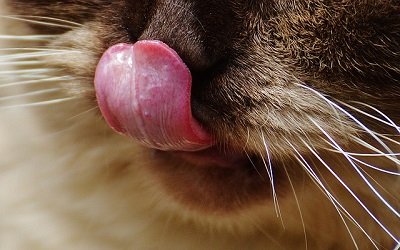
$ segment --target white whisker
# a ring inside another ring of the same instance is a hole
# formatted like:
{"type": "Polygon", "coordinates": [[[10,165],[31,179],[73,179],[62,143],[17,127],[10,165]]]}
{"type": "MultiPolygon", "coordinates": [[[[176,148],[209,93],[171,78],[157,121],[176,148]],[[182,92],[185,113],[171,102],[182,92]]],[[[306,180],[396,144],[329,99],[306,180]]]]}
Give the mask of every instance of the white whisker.
{"type": "Polygon", "coordinates": [[[367,172],[367,171],[362,168],[359,169],[365,174],[378,186],[389,196],[394,200],[398,200],[398,198],[393,195],[395,194],[390,193],[387,189],[376,180],[374,179],[372,175],[367,172]]]}
{"type": "Polygon", "coordinates": [[[361,128],[366,132],[373,138],[383,147],[390,153],[393,153],[391,149],[377,136],[376,137],[375,133],[366,126],[356,118],[344,109],[334,102],[331,101],[322,94],[312,88],[307,86],[303,84],[299,84],[297,85],[308,90],[320,97],[331,106],[334,110],[336,109],[340,111],[352,120],[361,128]]]}
{"type": "Polygon", "coordinates": [[[263,155],[261,153],[261,157],[264,164],[266,168],[271,184],[272,191],[275,209],[277,216],[277,217],[281,218],[283,225],[283,221],[281,217],[281,213],[280,209],[276,192],[275,187],[271,158],[269,150],[269,148],[265,139],[265,137],[262,131],[261,130],[261,135],[263,142],[264,147],[267,155],[268,165],[265,161],[265,159],[263,155]]]}
{"type": "Polygon", "coordinates": [[[42,52],[43,51],[58,52],[62,52],[75,51],[71,49],[47,48],[48,47],[13,47],[11,48],[0,48],[0,51],[14,52],[25,51],[38,51],[42,52]]]}
{"type": "Polygon", "coordinates": [[[4,61],[0,62],[0,65],[11,66],[34,66],[43,64],[44,63],[36,60],[32,60],[30,61],[18,61],[12,62],[14,61],[10,62],[4,61]]]}
{"type": "MultiPolygon", "coordinates": [[[[386,135],[378,133],[376,133],[376,135],[382,138],[395,144],[400,145],[400,141],[397,141],[391,138],[386,135]]],[[[388,136],[392,136],[394,135],[390,135],[388,136]]]]}
{"type": "MultiPolygon", "coordinates": [[[[397,242],[396,238],[376,217],[360,199],[337,174],[319,155],[317,152],[316,152],[303,140],[304,145],[310,150],[313,154],[325,167],[341,184],[361,206],[379,226],[394,240],[397,242]]],[[[311,118],[309,118],[311,122],[320,129],[323,134],[336,146],[338,150],[342,151],[343,155],[347,158],[349,162],[364,181],[369,187],[377,196],[395,215],[399,216],[399,214],[376,190],[368,181],[351,159],[347,156],[345,152],[341,150],[341,148],[330,136],[326,131],[322,129],[320,125],[311,118]]]]}
{"type": "Polygon", "coordinates": [[[308,242],[306,229],[304,220],[301,208],[296,192],[293,184],[289,174],[287,170],[286,166],[283,166],[284,170],[288,178],[289,182],[290,185],[296,202],[300,217],[301,222],[302,224],[304,235],[305,245],[305,249],[308,250],[308,242]]]}
{"type": "Polygon", "coordinates": [[[86,114],[98,109],[99,109],[98,106],[96,106],[80,113],[69,118],[66,120],[71,120],[86,114]]]}
{"type": "Polygon", "coordinates": [[[9,106],[0,106],[0,109],[20,108],[37,107],[47,106],[55,104],[58,104],[74,100],[79,99],[79,97],[66,97],[68,98],[63,98],[52,100],[47,101],[30,103],[26,104],[20,104],[9,106]]]}
{"type": "Polygon", "coordinates": [[[0,60],[5,61],[15,60],[20,59],[28,59],[44,57],[51,56],[60,55],[64,55],[76,53],[81,53],[80,51],[76,51],[70,50],[72,51],[64,50],[60,50],[59,52],[55,51],[53,51],[43,50],[42,52],[22,53],[13,54],[9,55],[0,55],[0,60]]]}
{"type": "Polygon", "coordinates": [[[0,35],[0,40],[5,40],[24,41],[48,41],[60,36],[56,35],[0,35]]]}
{"type": "Polygon", "coordinates": [[[399,126],[397,126],[394,122],[389,119],[391,121],[386,121],[373,115],[366,112],[353,106],[348,104],[341,101],[335,100],[339,103],[340,103],[345,106],[364,115],[382,123],[391,127],[395,128],[398,132],[400,131],[399,126]]]}
{"type": "Polygon", "coordinates": [[[290,142],[290,141],[286,139],[288,143],[296,153],[295,158],[300,164],[314,183],[315,183],[318,188],[331,202],[341,219],[345,226],[356,249],[360,249],[359,248],[351,231],[343,217],[342,214],[343,212],[349,220],[363,232],[365,236],[369,239],[376,249],[379,249],[375,243],[373,239],[357,221],[340,203],[331,193],[325,186],[314,171],[311,166],[298,151],[290,142]]]}
{"type": "Polygon", "coordinates": [[[52,82],[69,81],[73,80],[74,78],[67,76],[59,76],[61,77],[56,77],[44,78],[29,80],[19,81],[6,83],[0,84],[0,88],[4,88],[12,86],[25,85],[33,84],[38,83],[52,82]]]}
{"type": "MultiPolygon", "coordinates": [[[[400,156],[400,153],[368,153],[362,153],[346,152],[348,155],[355,156],[370,157],[374,157],[391,156],[400,156]]],[[[340,153],[341,153],[340,151],[332,149],[326,149],[331,151],[333,152],[340,153]]]]}
{"type": "Polygon", "coordinates": [[[361,160],[357,159],[357,158],[350,155],[349,156],[350,158],[355,161],[367,167],[384,173],[394,175],[396,176],[400,176],[400,173],[387,170],[383,169],[377,167],[367,163],[361,160]]]}
{"type": "Polygon", "coordinates": [[[250,129],[249,128],[245,128],[247,129],[247,134],[246,141],[243,147],[244,150],[244,152],[249,144],[250,138],[250,129]]]}
{"type": "Polygon", "coordinates": [[[15,81],[16,79],[20,80],[27,79],[26,81],[31,80],[38,80],[43,79],[50,78],[54,77],[54,75],[40,74],[23,74],[21,75],[0,75],[0,79],[2,79],[2,81],[15,81]]]}
{"type": "Polygon", "coordinates": [[[354,101],[352,102],[362,105],[371,109],[378,113],[388,121],[391,125],[392,126],[398,131],[399,134],[400,132],[400,126],[399,126],[391,119],[385,114],[383,112],[376,108],[368,104],[360,102],[354,101]]]}
{"type": "Polygon", "coordinates": [[[60,91],[63,88],[53,88],[49,89],[42,90],[36,91],[34,91],[27,93],[17,95],[13,95],[4,97],[0,97],[0,101],[10,100],[13,99],[25,97],[29,97],[46,94],[53,93],[60,91]]]}
{"type": "Polygon", "coordinates": [[[3,75],[11,75],[28,74],[37,74],[48,73],[57,71],[57,69],[53,68],[40,68],[38,69],[30,69],[12,70],[0,71],[0,76],[3,75]]]}
{"type": "Polygon", "coordinates": [[[43,21],[31,19],[29,19],[29,17],[33,18],[35,16],[12,16],[0,15],[0,18],[10,19],[12,20],[21,21],[29,23],[47,26],[52,27],[56,27],[70,29],[76,28],[76,25],[62,24],[47,22],[46,21],[46,20],[51,21],[56,21],[53,19],[54,20],[47,18],[42,18],[38,17],[38,19],[42,19],[43,21]]]}
{"type": "MultiPolygon", "coordinates": [[[[371,184],[362,173],[360,170],[361,168],[356,164],[352,161],[352,157],[348,155],[332,137],[316,122],[311,118],[309,118],[314,124],[315,125],[320,129],[333,145],[332,146],[338,150],[348,161],[351,165],[353,167],[363,180],[368,186],[383,203],[384,204],[398,217],[400,217],[400,214],[383,198],[380,194],[371,184]]],[[[315,151],[310,149],[314,154],[315,151]]],[[[303,143],[305,143],[304,140],[303,143]]]]}
{"type": "Polygon", "coordinates": [[[250,163],[254,169],[258,174],[261,178],[262,179],[266,181],[265,179],[259,171],[253,161],[250,156],[246,150],[244,150],[245,153],[250,163]]]}
{"type": "MultiPolygon", "coordinates": [[[[10,15],[6,17],[19,18],[25,18],[23,19],[32,18],[40,19],[42,20],[55,21],[59,22],[73,25],[81,27],[82,26],[84,26],[81,24],[76,22],[63,19],[52,17],[44,16],[26,15],[10,15]]],[[[4,17],[5,16],[0,16],[0,17],[4,17]]]]}
{"type": "Polygon", "coordinates": [[[357,137],[353,136],[353,140],[363,146],[369,149],[382,155],[382,157],[384,157],[392,161],[398,165],[400,165],[400,160],[395,157],[393,157],[384,153],[375,147],[361,139],[357,137]]]}
{"type": "MultiPolygon", "coordinates": [[[[398,157],[400,154],[396,153],[385,153],[380,151],[371,145],[356,137],[353,138],[359,143],[362,144],[369,149],[371,149],[378,153],[359,153],[347,152],[346,150],[346,153],[350,158],[367,167],[384,173],[393,175],[400,176],[400,171],[396,172],[380,168],[377,167],[367,163],[357,158],[356,157],[356,156],[363,157],[383,157],[387,158],[392,161],[398,165],[399,162],[397,158],[393,158],[392,156],[398,157]],[[367,144],[368,146],[364,145],[367,144]]],[[[342,154],[342,152],[341,151],[329,148],[324,148],[324,149],[335,153],[342,154]]],[[[336,148],[333,144],[328,141],[324,140],[327,144],[329,144],[332,148],[336,148]]]]}

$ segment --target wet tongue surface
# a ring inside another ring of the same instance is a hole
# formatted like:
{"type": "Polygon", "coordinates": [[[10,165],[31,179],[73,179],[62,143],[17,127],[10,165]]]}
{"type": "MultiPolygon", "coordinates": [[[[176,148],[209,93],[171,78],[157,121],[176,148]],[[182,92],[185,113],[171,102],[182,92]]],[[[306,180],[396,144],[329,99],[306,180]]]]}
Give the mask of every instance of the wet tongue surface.
{"type": "Polygon", "coordinates": [[[131,137],[148,147],[168,151],[198,151],[209,147],[213,145],[211,137],[192,116],[190,103],[191,87],[191,75],[189,70],[175,51],[160,41],[140,41],[132,45],[126,44],[119,44],[111,47],[103,55],[97,67],[95,77],[95,89],[99,107],[107,123],[115,130],[131,137]]]}

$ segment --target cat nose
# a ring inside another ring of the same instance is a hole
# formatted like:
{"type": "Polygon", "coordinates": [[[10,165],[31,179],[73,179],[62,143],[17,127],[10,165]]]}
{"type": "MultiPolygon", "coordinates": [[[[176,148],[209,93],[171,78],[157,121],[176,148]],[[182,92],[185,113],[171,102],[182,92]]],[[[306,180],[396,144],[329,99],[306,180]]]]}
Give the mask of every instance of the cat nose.
{"type": "Polygon", "coordinates": [[[167,33],[159,32],[156,34],[152,32],[151,33],[142,35],[138,40],[142,41],[145,40],[158,40],[163,42],[175,50],[192,72],[193,71],[204,71],[213,65],[216,56],[206,52],[206,48],[199,42],[197,38],[187,35],[183,38],[178,36],[179,32],[175,30],[173,30],[170,32],[175,34],[173,35],[167,33]]]}
{"type": "Polygon", "coordinates": [[[210,2],[200,4],[195,1],[169,0],[158,4],[138,40],[159,40],[167,44],[177,52],[192,72],[203,72],[213,67],[225,54],[228,48],[232,43],[233,30],[234,26],[231,21],[233,15],[225,11],[222,13],[216,13],[214,4],[210,2]]]}

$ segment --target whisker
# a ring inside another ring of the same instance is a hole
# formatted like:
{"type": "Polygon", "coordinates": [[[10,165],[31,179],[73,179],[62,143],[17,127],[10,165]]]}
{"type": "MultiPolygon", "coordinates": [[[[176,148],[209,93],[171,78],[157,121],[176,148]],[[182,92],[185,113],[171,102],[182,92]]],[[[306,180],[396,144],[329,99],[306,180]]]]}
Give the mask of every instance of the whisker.
{"type": "Polygon", "coordinates": [[[400,134],[400,126],[399,126],[389,117],[384,113],[378,109],[368,104],[360,102],[354,101],[352,102],[357,103],[359,103],[357,104],[363,105],[373,110],[378,113],[383,117],[391,124],[393,125],[393,127],[397,128],[397,130],[400,134]]]}
{"type": "Polygon", "coordinates": [[[290,185],[295,199],[299,213],[301,222],[302,224],[304,235],[305,245],[305,249],[308,250],[308,242],[306,229],[304,220],[301,208],[296,192],[293,184],[289,174],[287,170],[286,166],[283,167],[287,177],[288,177],[289,183],[290,185]]]}
{"type": "Polygon", "coordinates": [[[37,80],[49,78],[54,77],[54,75],[38,74],[23,74],[21,75],[0,75],[0,79],[2,79],[2,81],[13,81],[17,79],[26,79],[33,80],[37,79],[37,80]]]}
{"type": "Polygon", "coordinates": [[[18,16],[4,15],[0,15],[0,18],[8,19],[12,20],[21,21],[34,24],[47,26],[52,27],[57,27],[61,28],[72,29],[77,27],[77,25],[71,25],[70,21],[59,19],[57,21],[61,21],[65,23],[67,23],[66,24],[47,22],[50,21],[55,21],[57,20],[53,18],[48,18],[44,17],[40,18],[41,17],[35,16],[18,16]],[[40,19],[38,20],[35,20],[34,18],[40,19]],[[43,20],[41,21],[40,21],[41,18],[43,20]]]}
{"type": "MultiPolygon", "coordinates": [[[[15,53],[13,52],[26,51],[37,51],[35,52],[42,51],[61,52],[63,52],[75,51],[69,48],[57,47],[58,48],[53,47],[49,48],[45,46],[41,46],[39,47],[16,47],[4,48],[0,48],[0,51],[9,51],[15,53]]],[[[79,50],[75,50],[77,51],[79,50]]]]}
{"type": "Polygon", "coordinates": [[[281,213],[280,209],[276,192],[275,187],[273,172],[272,164],[270,155],[269,148],[266,142],[265,137],[262,131],[261,130],[261,135],[263,142],[264,147],[266,151],[268,163],[268,166],[263,155],[261,153],[261,157],[264,164],[267,170],[268,175],[271,182],[271,185],[274,203],[275,208],[277,215],[277,217],[281,218],[281,213]]]}
{"type": "Polygon", "coordinates": [[[17,51],[45,51],[58,52],[62,52],[67,51],[65,52],[72,51],[74,50],[68,49],[53,48],[41,47],[13,47],[11,48],[0,48],[0,51],[9,51],[13,52],[17,51]]]}
{"type": "Polygon", "coordinates": [[[10,62],[4,61],[0,61],[0,65],[13,66],[34,66],[43,64],[44,63],[36,60],[32,60],[30,61],[20,61],[10,62]]]}
{"type": "Polygon", "coordinates": [[[255,220],[250,218],[251,220],[252,225],[264,236],[271,241],[272,244],[274,244],[274,246],[278,246],[278,249],[284,249],[281,242],[280,242],[267,231],[261,226],[259,221],[255,221],[255,220]]]}
{"type": "Polygon", "coordinates": [[[53,39],[59,37],[58,35],[0,35],[0,40],[5,40],[24,41],[48,41],[53,39]]]}
{"type": "Polygon", "coordinates": [[[68,98],[63,98],[52,100],[47,101],[30,103],[26,104],[20,104],[9,106],[0,106],[0,109],[20,108],[33,107],[38,107],[47,106],[55,104],[58,104],[74,100],[79,99],[79,97],[66,97],[68,98]]]}
{"type": "MultiPolygon", "coordinates": [[[[353,162],[351,158],[340,146],[320,125],[311,118],[309,118],[318,128],[326,136],[336,149],[340,151],[340,152],[348,161],[351,165],[353,167],[363,180],[368,186],[383,203],[384,204],[398,217],[400,217],[400,215],[381,195],[371,184],[362,173],[359,166],[353,162]]],[[[313,154],[315,151],[310,149],[313,154]]],[[[305,143],[304,140],[303,143],[305,143]]]]}
{"type": "Polygon", "coordinates": [[[374,239],[368,234],[365,230],[350,213],[346,210],[329,190],[325,186],[314,171],[311,166],[298,151],[290,142],[290,141],[286,139],[288,143],[296,153],[295,158],[300,164],[306,172],[310,178],[316,185],[321,192],[330,200],[345,226],[347,231],[349,234],[353,243],[358,250],[359,248],[351,231],[343,217],[342,213],[356,226],[357,226],[370,241],[376,249],[379,249],[375,243],[374,239]]]}
{"type": "Polygon", "coordinates": [[[55,77],[43,78],[31,80],[18,81],[14,82],[4,83],[0,84],[0,88],[4,88],[12,86],[25,85],[33,84],[38,83],[52,82],[69,81],[73,80],[74,78],[67,76],[61,76],[59,77],[55,77]]]}
{"type": "MultiPolygon", "coordinates": [[[[310,150],[313,154],[325,167],[340,183],[353,197],[361,206],[373,219],[391,238],[397,242],[397,240],[395,236],[378,220],[368,208],[360,199],[337,174],[337,173],[333,171],[331,167],[319,156],[319,154],[310,147],[308,145],[304,140],[302,140],[304,145],[310,150]]],[[[349,158],[343,150],[343,155],[347,158],[349,162],[363,180],[369,187],[377,196],[393,213],[399,217],[399,213],[384,199],[368,181],[355,164],[349,158]]],[[[311,122],[320,129],[323,134],[337,147],[337,149],[342,151],[340,146],[334,141],[326,131],[322,129],[320,125],[311,118],[309,118],[311,122]]]]}
{"type": "Polygon", "coordinates": [[[72,50],[69,51],[65,50],[54,51],[44,50],[43,48],[43,52],[22,53],[19,53],[7,55],[0,55],[0,60],[5,61],[20,59],[28,59],[44,57],[51,56],[60,55],[64,55],[76,53],[81,53],[80,51],[76,51],[72,50]]]}
{"type": "Polygon", "coordinates": [[[395,144],[400,145],[400,141],[397,141],[391,138],[386,135],[378,133],[376,133],[376,135],[382,138],[395,144]]]}
{"type": "MultiPolygon", "coordinates": [[[[355,156],[370,157],[374,157],[391,156],[400,156],[400,153],[368,153],[362,153],[346,152],[348,155],[355,156]]],[[[332,152],[341,153],[340,151],[332,149],[326,149],[332,152]]]]}
{"type": "MultiPolygon", "coordinates": [[[[381,151],[374,147],[370,144],[355,136],[352,136],[352,139],[361,145],[377,153],[361,153],[351,152],[345,151],[347,155],[352,156],[352,158],[355,158],[355,156],[364,157],[384,157],[389,159],[393,161],[397,164],[398,164],[397,156],[400,156],[400,153],[386,153],[381,151]]],[[[323,148],[326,150],[335,153],[342,154],[342,152],[338,150],[332,149],[335,148],[333,144],[323,138],[321,139],[327,144],[331,146],[333,148],[323,148]]],[[[384,138],[389,140],[389,138],[388,137],[384,137],[384,138]]]]}
{"type": "Polygon", "coordinates": [[[363,105],[374,110],[376,112],[383,116],[386,120],[386,121],[373,115],[366,112],[353,106],[341,101],[337,100],[336,101],[347,107],[364,115],[382,123],[392,127],[395,128],[400,134],[400,126],[396,125],[390,118],[383,113],[377,109],[367,104],[362,103],[353,101],[353,102],[358,104],[363,105]]]}
{"type": "Polygon", "coordinates": [[[367,167],[384,173],[393,175],[398,176],[400,176],[400,173],[387,170],[383,169],[377,167],[367,163],[361,160],[356,158],[357,157],[349,156],[351,159],[367,167]]]}
{"type": "Polygon", "coordinates": [[[34,91],[27,93],[15,95],[8,96],[4,97],[0,97],[0,101],[10,100],[13,99],[25,97],[29,97],[46,94],[58,92],[59,91],[63,89],[61,88],[51,88],[49,89],[34,91]]]}
{"type": "Polygon", "coordinates": [[[28,74],[35,74],[48,73],[58,71],[57,69],[53,68],[41,68],[39,69],[30,69],[12,70],[0,71],[0,76],[3,75],[11,75],[28,74]]]}
{"type": "Polygon", "coordinates": [[[396,197],[391,193],[383,186],[376,180],[366,171],[362,168],[359,169],[370,178],[374,183],[380,187],[383,191],[384,192],[394,200],[398,200],[398,198],[396,197]]]}
{"type": "Polygon", "coordinates": [[[255,164],[246,150],[244,150],[245,153],[249,161],[253,168],[258,174],[261,178],[262,179],[266,181],[263,175],[260,173],[255,164]]]}
{"type": "Polygon", "coordinates": [[[74,25],[80,27],[84,25],[73,21],[58,18],[45,16],[25,15],[9,15],[9,17],[18,17],[16,18],[22,17],[26,19],[27,18],[35,18],[44,20],[55,21],[59,22],[74,25]]]}
{"type": "Polygon", "coordinates": [[[68,120],[71,120],[83,115],[91,112],[95,110],[98,110],[99,109],[98,106],[96,106],[80,113],[69,118],[68,120]]]}
{"type": "Polygon", "coordinates": [[[243,147],[243,149],[245,152],[248,145],[249,145],[250,139],[250,130],[251,129],[247,128],[246,127],[247,131],[246,141],[243,147]]]}
{"type": "Polygon", "coordinates": [[[376,137],[375,133],[366,126],[356,118],[344,109],[334,102],[331,101],[322,94],[312,88],[307,86],[303,84],[297,84],[297,85],[310,91],[320,97],[326,102],[334,109],[336,109],[340,111],[352,120],[361,128],[366,132],[373,138],[383,147],[390,153],[393,153],[391,149],[377,136],[376,137]]]}
{"type": "Polygon", "coordinates": [[[318,177],[310,165],[298,151],[288,140],[289,145],[294,149],[297,155],[295,157],[298,162],[302,165],[306,172],[310,177],[311,179],[317,186],[325,195],[329,199],[341,218],[354,244],[357,249],[359,249],[357,244],[352,233],[344,219],[341,213],[343,213],[353,224],[359,228],[370,241],[376,249],[379,249],[375,243],[375,241],[365,230],[349,212],[341,204],[335,197],[324,185],[318,177]]]}
{"type": "Polygon", "coordinates": [[[400,165],[400,160],[395,157],[391,157],[391,156],[384,153],[375,147],[361,139],[357,137],[353,136],[353,140],[363,146],[375,152],[379,153],[384,157],[392,161],[398,165],[400,165]]]}

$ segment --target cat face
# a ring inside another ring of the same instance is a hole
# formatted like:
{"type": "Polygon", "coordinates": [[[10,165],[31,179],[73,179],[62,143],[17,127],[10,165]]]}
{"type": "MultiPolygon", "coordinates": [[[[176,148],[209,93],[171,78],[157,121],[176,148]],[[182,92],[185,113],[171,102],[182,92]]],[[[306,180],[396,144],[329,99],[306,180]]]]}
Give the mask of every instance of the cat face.
{"type": "MultiPolygon", "coordinates": [[[[72,82],[62,83],[68,95],[87,99],[90,107],[97,107],[96,94],[93,82],[100,58],[107,49],[117,44],[134,44],[138,41],[158,40],[166,44],[178,54],[188,68],[192,78],[190,108],[196,121],[210,134],[214,143],[207,149],[189,153],[183,150],[159,151],[145,145],[144,149],[153,152],[150,160],[155,162],[149,168],[163,184],[166,193],[189,209],[200,213],[235,214],[261,204],[268,204],[275,199],[275,190],[284,198],[290,190],[289,174],[296,183],[298,175],[307,174],[318,183],[317,171],[328,174],[334,169],[342,174],[339,179],[346,180],[346,170],[361,163],[345,152],[380,153],[398,152],[398,123],[400,119],[398,110],[400,71],[400,5],[396,0],[380,1],[245,1],[239,0],[227,1],[141,0],[109,1],[103,0],[81,1],[30,1],[16,0],[9,3],[19,15],[42,16],[71,21],[62,27],[33,23],[32,27],[37,33],[58,35],[45,44],[51,48],[64,48],[79,52],[63,55],[48,55],[45,62],[73,78],[72,82]]],[[[397,159],[382,156],[380,161],[361,161],[394,172],[397,159]]],[[[344,188],[336,179],[331,185],[344,188]]],[[[118,136],[110,132],[109,137],[118,136]]],[[[358,174],[358,182],[363,182],[358,174]]]]}
{"type": "MultiPolygon", "coordinates": [[[[18,1],[14,4],[28,10],[31,15],[47,15],[50,11],[54,17],[76,21],[84,25],[65,32],[60,39],[52,42],[52,46],[65,46],[81,50],[83,63],[77,64],[74,58],[69,62],[55,57],[55,63],[61,63],[65,70],[76,76],[92,79],[100,56],[108,48],[118,43],[133,43],[139,40],[160,40],[172,47],[189,67],[193,76],[192,111],[204,127],[209,130],[219,143],[227,144],[229,148],[243,150],[243,141],[250,141],[249,151],[264,147],[259,132],[264,131],[265,141],[271,141],[271,154],[280,154],[287,146],[285,137],[301,148],[296,138],[310,139],[313,145],[319,144],[321,131],[309,122],[310,117],[334,137],[346,140],[344,134],[355,133],[346,115],[335,113],[328,102],[303,86],[308,86],[342,101],[358,101],[371,103],[371,95],[379,109],[392,110],[391,100],[397,96],[399,71],[397,62],[398,34],[398,5],[392,1],[362,1],[325,4],[319,1],[308,2],[272,1],[268,3],[237,1],[199,2],[159,1],[67,1],[50,3],[38,1],[18,1]],[[338,118],[343,126],[337,129],[338,118]]],[[[88,80],[83,90],[89,89],[93,81],[88,80]]],[[[76,93],[82,89],[74,89],[76,93]]]]}

